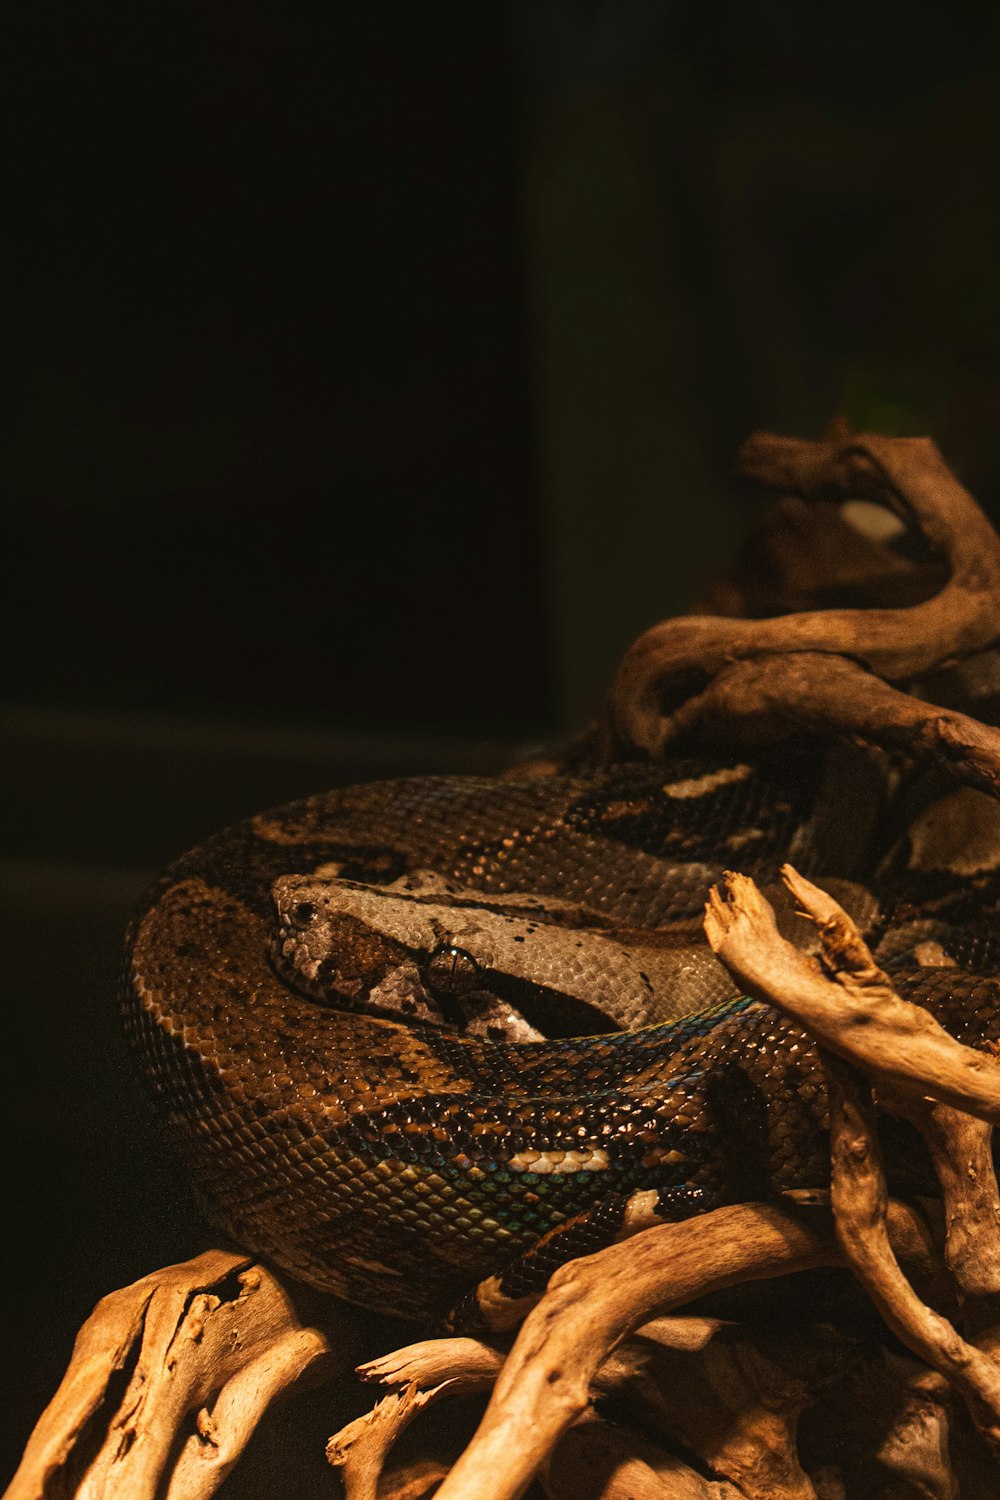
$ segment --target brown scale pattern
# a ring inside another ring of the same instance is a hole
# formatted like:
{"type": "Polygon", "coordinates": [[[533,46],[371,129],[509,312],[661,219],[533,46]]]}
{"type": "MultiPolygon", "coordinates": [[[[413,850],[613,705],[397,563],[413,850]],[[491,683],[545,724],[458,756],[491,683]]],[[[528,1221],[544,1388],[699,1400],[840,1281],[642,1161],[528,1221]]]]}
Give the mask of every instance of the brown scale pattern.
{"type": "MultiPolygon", "coordinates": [[[[513,1261],[559,1224],[576,1220],[578,1241],[591,1247],[621,1219],[616,1206],[633,1190],[655,1188],[680,1213],[823,1180],[827,1169],[824,1092],[817,1057],[805,1038],[769,1008],[737,999],[700,1015],[643,1030],[518,1047],[333,1009],[295,993],[269,964],[271,884],[278,875],[336,862],[353,879],[385,883],[407,870],[434,869],[473,889],[560,894],[633,929],[697,913],[709,880],[722,874],[736,817],[760,835],[743,839],[740,868],[769,881],[793,837],[804,850],[817,773],[798,751],[771,757],[712,799],[670,796],[663,788],[706,767],[632,767],[587,778],[524,783],[429,779],[335,793],[255,818],[185,856],[156,884],[130,933],[124,995],[129,1027],[162,1115],[187,1162],[209,1214],[238,1242],[307,1282],[368,1306],[420,1318],[443,1311],[469,1286],[513,1261]],[[525,1151],[604,1153],[600,1168],[535,1172],[508,1164],[525,1151]]],[[[913,993],[966,1041],[997,1041],[1000,984],[945,969],[903,974],[913,993]]]]}

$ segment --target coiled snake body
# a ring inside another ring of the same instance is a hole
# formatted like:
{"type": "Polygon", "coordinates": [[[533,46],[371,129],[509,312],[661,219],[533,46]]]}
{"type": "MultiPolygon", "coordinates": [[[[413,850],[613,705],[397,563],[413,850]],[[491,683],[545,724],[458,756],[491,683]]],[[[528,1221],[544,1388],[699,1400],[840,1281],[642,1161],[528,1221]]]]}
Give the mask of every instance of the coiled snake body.
{"type": "Polygon", "coordinates": [[[821,1186],[828,1171],[822,1074],[811,1044],[773,1009],[738,995],[699,937],[707,887],[733,866],[768,884],[783,859],[828,884],[882,942],[900,992],[927,1005],[961,1040],[993,1042],[1000,1034],[1000,985],[992,976],[993,940],[982,925],[995,900],[995,875],[984,860],[970,924],[968,880],[915,864],[893,885],[895,912],[860,879],[872,868],[870,802],[850,770],[847,797],[831,805],[825,759],[808,745],[790,745],[746,762],[679,762],[533,780],[415,779],[332,792],[258,817],[217,836],[177,862],[152,889],[129,934],[125,992],[130,1029],[157,1100],[213,1219],[239,1242],[305,1282],[360,1304],[420,1319],[441,1314],[478,1283],[460,1318],[496,1317],[541,1286],[555,1265],[642,1226],[796,1186],[821,1186]]]}

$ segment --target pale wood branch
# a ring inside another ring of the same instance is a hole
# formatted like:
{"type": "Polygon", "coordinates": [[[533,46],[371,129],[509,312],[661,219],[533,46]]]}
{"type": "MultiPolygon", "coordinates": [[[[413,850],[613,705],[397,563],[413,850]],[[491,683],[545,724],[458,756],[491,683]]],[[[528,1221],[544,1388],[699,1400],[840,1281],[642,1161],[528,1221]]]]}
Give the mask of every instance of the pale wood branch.
{"type": "Polygon", "coordinates": [[[421,1390],[412,1381],[400,1391],[387,1395],[369,1412],[343,1428],[328,1441],[326,1451],[328,1461],[341,1472],[346,1500],[377,1500],[380,1479],[388,1455],[397,1440],[420,1412],[436,1402],[448,1390],[447,1383],[421,1390]]]}
{"type": "MultiPolygon", "coordinates": [[[[795,1455],[794,1428],[808,1391],[817,1389],[831,1357],[838,1368],[843,1347],[826,1344],[793,1361],[794,1371],[757,1349],[752,1335],[717,1318],[663,1317],[642,1325],[601,1364],[592,1383],[592,1398],[620,1397],[701,1459],[716,1473],[738,1486],[706,1481],[664,1451],[651,1469],[654,1447],[613,1426],[594,1424],[589,1409],[555,1447],[540,1479],[547,1494],[611,1497],[620,1494],[738,1496],[745,1500],[813,1500],[814,1493],[795,1455]]],[[[419,1342],[359,1367],[361,1377],[387,1385],[408,1387],[401,1400],[413,1399],[413,1386],[428,1389],[432,1398],[489,1391],[503,1367],[504,1353],[478,1340],[457,1337],[419,1342]]],[[[391,1442],[407,1423],[394,1430],[386,1422],[385,1402],[331,1439],[331,1451],[340,1454],[367,1443],[365,1478],[368,1484],[387,1458],[391,1442]]],[[[350,1500],[363,1500],[370,1491],[347,1484],[350,1500]]]]}
{"type": "Polygon", "coordinates": [[[705,688],[684,700],[663,724],[661,749],[693,730],[716,741],[735,740],[745,745],[798,731],[852,735],[887,749],[902,749],[918,759],[935,762],[958,781],[1000,797],[1000,731],[958,710],[938,707],[890,685],[847,657],[802,650],[752,657],[721,667],[705,688]]]}
{"type": "Polygon", "coordinates": [[[164,1268],[104,1298],[79,1332],[68,1371],[31,1437],[5,1500],[50,1500],[70,1494],[85,1500],[127,1495],[130,1500],[200,1500],[214,1493],[243,1450],[265,1410],[290,1387],[304,1378],[331,1378],[353,1360],[356,1335],[349,1317],[333,1305],[323,1327],[304,1324],[288,1288],[270,1271],[245,1254],[213,1249],[190,1261],[164,1268]]]}
{"type": "MultiPolygon", "coordinates": [[[[779,934],[771,907],[751,879],[737,874],[728,875],[725,894],[713,887],[706,910],[705,929],[710,945],[741,987],[758,998],[776,1004],[833,1053],[898,1086],[916,1086],[936,1098],[991,1122],[1000,1121],[1000,1064],[956,1042],[925,1009],[900,999],[868,954],[869,973],[859,968],[841,973],[839,983],[831,983],[820,960],[803,954],[779,934]]],[[[781,872],[801,908],[816,921],[823,941],[840,922],[849,924],[858,944],[862,941],[849,919],[833,899],[786,865],[781,872]]]]}
{"type": "MultiPolygon", "coordinates": [[[[820,610],[765,619],[694,616],[667,620],[641,635],[624,656],[611,691],[609,738],[604,750],[610,759],[638,751],[657,758],[682,727],[689,729],[694,710],[677,723],[663,699],[691,697],[690,684],[712,680],[716,674],[747,658],[768,657],[768,674],[775,657],[802,652],[840,655],[893,682],[905,681],[993,643],[1000,637],[1000,540],[971,496],[959,485],[930,440],[838,435],[815,444],[758,433],[743,446],[741,472],[763,485],[810,499],[867,498],[890,506],[912,523],[947,560],[950,577],[933,598],[904,608],[820,610]]],[[[736,725],[753,713],[753,701],[745,698],[736,725]]],[[[702,705],[707,711],[714,706],[710,694],[702,705]]],[[[868,725],[877,734],[877,714],[868,725]]]]}
{"type": "Polygon", "coordinates": [[[423,1458],[412,1461],[380,1479],[378,1494],[379,1500],[430,1500],[448,1472],[448,1463],[431,1458],[423,1458]]]}
{"type": "Polygon", "coordinates": [[[608,1424],[592,1411],[587,1413],[559,1440],[540,1478],[548,1500],[745,1500],[742,1492],[728,1483],[706,1480],[675,1455],[669,1454],[632,1430],[608,1424]]]}
{"type": "Polygon", "coordinates": [[[989,1124],[924,1097],[889,1098],[880,1101],[915,1124],[925,1139],[942,1193],[945,1228],[945,1260],[959,1294],[964,1326],[972,1342],[997,1354],[1000,1350],[1000,1199],[992,1149],[993,1129],[989,1124]]]}
{"type": "Polygon", "coordinates": [[[799,1020],[823,1046],[821,1053],[827,1075],[831,1123],[831,1196],[837,1236],[848,1264],[891,1330],[959,1392],[989,1444],[1000,1451],[1000,1364],[961,1336],[949,1321],[922,1302],[901,1270],[888,1238],[888,1200],[869,1081],[888,1081],[893,1097],[916,1100],[916,1118],[932,1139],[951,1218],[966,1207],[981,1211],[982,1233],[991,1239],[983,1272],[969,1264],[968,1230],[951,1227],[951,1260],[992,1298],[996,1285],[996,1232],[1000,1212],[992,1166],[986,1167],[986,1137],[980,1132],[951,1143],[941,1133],[954,1115],[929,1114],[921,1102],[927,1094],[954,1101],[989,1121],[998,1118],[990,1093],[1000,1088],[1000,1067],[951,1039],[928,1013],[895,995],[847,914],[827,895],[786,866],[784,877],[802,907],[818,923],[822,960],[806,960],[779,935],[770,906],[746,877],[728,877],[728,901],[713,888],[706,914],[706,934],[722,961],[756,993],[799,1020]],[[959,1186],[964,1146],[972,1151],[963,1160],[982,1174],[974,1203],[959,1186]]]}
{"type": "Polygon", "coordinates": [[[903,1273],[890,1245],[886,1217],[888,1201],[868,1083],[850,1066],[826,1056],[831,1117],[832,1197],[838,1238],[848,1263],[888,1326],[907,1347],[947,1378],[965,1401],[980,1430],[995,1449],[1000,1453],[1000,1364],[961,1337],[949,1321],[922,1302],[903,1273]]]}
{"type": "Polygon", "coordinates": [[[448,1383],[454,1393],[466,1393],[490,1388],[503,1366],[509,1340],[502,1344],[464,1337],[447,1337],[418,1342],[358,1366],[357,1372],[363,1380],[393,1387],[412,1384],[422,1389],[448,1383]]]}
{"type": "MultiPolygon", "coordinates": [[[[633,1238],[557,1270],[542,1301],[527,1318],[509,1355],[480,1428],[440,1489],[441,1500],[516,1500],[554,1444],[587,1409],[596,1371],[609,1351],[649,1316],[743,1281],[785,1275],[805,1268],[840,1264],[832,1217],[824,1206],[777,1204],[733,1205],[688,1221],[647,1230],[633,1238]]],[[[892,1229],[903,1256],[925,1259],[928,1253],[927,1232],[917,1216],[902,1205],[893,1205],[892,1229]]]]}

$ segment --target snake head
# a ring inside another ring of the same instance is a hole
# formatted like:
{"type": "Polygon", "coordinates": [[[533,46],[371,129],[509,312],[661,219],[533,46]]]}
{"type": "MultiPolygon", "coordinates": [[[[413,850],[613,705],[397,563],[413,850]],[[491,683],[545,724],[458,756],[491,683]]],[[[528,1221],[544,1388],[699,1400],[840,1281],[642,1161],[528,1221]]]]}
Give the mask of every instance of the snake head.
{"type": "Polygon", "coordinates": [[[447,1024],[441,1007],[422,980],[421,970],[411,949],[345,906],[344,893],[351,883],[310,876],[285,875],[275,881],[271,890],[278,920],[271,944],[271,962],[281,977],[295,988],[320,1002],[350,1009],[363,1009],[436,1025],[447,1024]]]}
{"type": "Polygon", "coordinates": [[[483,933],[466,926],[463,943],[449,936],[437,885],[428,893],[425,882],[408,880],[405,891],[346,880],[290,875],[277,879],[271,889],[278,921],[271,945],[272,964],[282,978],[297,990],[327,1005],[392,1017],[405,1022],[453,1028],[491,1040],[540,1041],[543,1035],[510,1002],[489,992],[488,974],[467,945],[482,947],[483,933]],[[430,893],[432,905],[423,904],[430,893]]]}

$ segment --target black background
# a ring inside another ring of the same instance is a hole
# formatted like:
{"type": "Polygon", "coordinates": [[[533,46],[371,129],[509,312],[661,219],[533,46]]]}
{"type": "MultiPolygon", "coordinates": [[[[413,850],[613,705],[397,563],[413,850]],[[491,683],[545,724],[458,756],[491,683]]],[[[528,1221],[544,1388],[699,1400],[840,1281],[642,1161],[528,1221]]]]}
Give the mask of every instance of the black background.
{"type": "Polygon", "coordinates": [[[11,593],[20,645],[4,662],[6,692],[16,701],[323,722],[463,728],[509,701],[519,722],[541,720],[546,702],[544,652],[529,650],[540,630],[537,502],[533,489],[524,303],[516,205],[519,123],[510,37],[457,10],[428,24],[419,7],[290,16],[257,5],[106,6],[23,7],[18,231],[11,364],[13,434],[7,479],[20,511],[11,593]],[[447,650],[447,678],[428,667],[428,642],[447,650]]]}
{"type": "Polygon", "coordinates": [[[732,547],[747,513],[726,479],[736,444],[758,424],[814,436],[835,409],[884,431],[930,431],[989,509],[1000,479],[1000,210],[996,191],[1000,20],[994,5],[893,3],[832,9],[765,0],[705,7],[625,0],[489,6],[33,3],[6,7],[7,98],[15,110],[5,221],[3,629],[0,693],[8,803],[0,873],[5,945],[3,1005],[11,1352],[16,1388],[7,1465],[65,1365],[73,1331],[100,1293],[202,1244],[180,1180],[148,1140],[117,1036],[113,992],[120,933],[142,881],[180,848],[232,817],[330,783],[407,771],[490,768],[509,747],[578,723],[632,633],[690,599],[732,547]]]}

